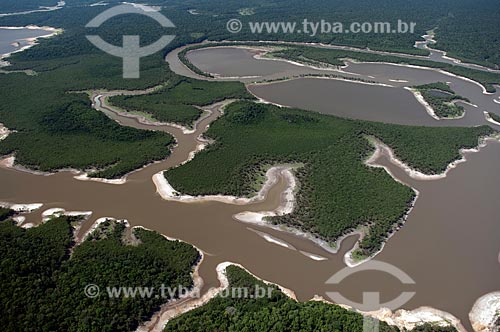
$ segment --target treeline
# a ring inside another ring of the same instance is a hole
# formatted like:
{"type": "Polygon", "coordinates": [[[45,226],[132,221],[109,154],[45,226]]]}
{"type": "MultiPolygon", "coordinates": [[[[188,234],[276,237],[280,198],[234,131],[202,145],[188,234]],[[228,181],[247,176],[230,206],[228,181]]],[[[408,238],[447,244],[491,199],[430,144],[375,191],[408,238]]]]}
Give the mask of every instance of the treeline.
{"type": "Polygon", "coordinates": [[[413,190],[397,182],[382,169],[366,167],[363,162],[374,150],[365,136],[375,136],[394,149],[397,157],[412,167],[428,174],[440,173],[453,161],[460,158],[459,149],[477,146],[479,137],[493,133],[489,126],[469,128],[427,127],[415,127],[350,120],[304,111],[248,102],[235,102],[227,107],[225,115],[211,125],[206,135],[216,141],[189,162],[164,174],[171,185],[181,192],[193,195],[222,194],[240,196],[250,196],[256,192],[255,184],[259,182],[263,165],[273,165],[283,163],[299,163],[304,165],[295,172],[300,184],[297,194],[297,207],[292,214],[270,219],[272,222],[291,225],[312,233],[330,242],[362,225],[369,225],[369,233],[361,242],[362,255],[370,255],[377,251],[390,233],[400,226],[414,198],[413,190]]]}
{"type": "Polygon", "coordinates": [[[0,207],[0,221],[6,220],[8,218],[14,215],[14,211],[10,209],[6,208],[0,207]]]}
{"type": "Polygon", "coordinates": [[[148,320],[161,304],[168,301],[170,294],[164,294],[168,297],[109,297],[105,287],[159,287],[163,284],[167,287],[192,287],[191,270],[199,258],[199,253],[190,245],[176,241],[169,241],[159,234],[151,231],[141,230],[134,230],[135,245],[124,245],[124,225],[111,222],[106,222],[99,227],[100,236],[91,238],[74,248],[70,257],[70,250],[74,245],[72,223],[78,221],[74,218],[62,217],[50,221],[34,228],[26,230],[16,226],[10,221],[0,222],[0,309],[2,313],[0,320],[3,331],[134,331],[140,323],[148,320]],[[96,284],[102,292],[95,298],[87,297],[84,290],[87,284],[96,284]]]}
{"type": "Polygon", "coordinates": [[[158,121],[179,123],[183,125],[189,126],[200,117],[202,111],[197,106],[203,106],[212,104],[225,99],[255,99],[246,89],[243,83],[237,82],[212,82],[195,80],[190,78],[182,77],[173,74],[166,85],[160,89],[148,95],[130,96],[116,96],[109,99],[111,103],[125,110],[150,114],[158,121]]]}
{"type": "MultiPolygon", "coordinates": [[[[258,298],[255,293],[256,285],[265,289],[271,287],[256,279],[241,268],[234,266],[230,266],[225,270],[229,281],[229,290],[223,294],[231,294],[232,289],[249,289],[248,298],[239,298],[218,295],[206,304],[169,321],[165,327],[164,332],[198,332],[231,331],[235,332],[256,331],[290,332],[294,331],[309,332],[325,331],[338,332],[363,332],[364,316],[354,311],[345,309],[337,305],[316,301],[301,303],[289,298],[276,287],[272,286],[273,290],[270,296],[258,298]]],[[[427,324],[416,328],[410,332],[455,332],[454,327],[438,327],[427,324]]],[[[384,332],[400,332],[399,328],[392,326],[379,320],[379,331],[384,332]]],[[[375,325],[375,319],[371,319],[375,325]]]]}

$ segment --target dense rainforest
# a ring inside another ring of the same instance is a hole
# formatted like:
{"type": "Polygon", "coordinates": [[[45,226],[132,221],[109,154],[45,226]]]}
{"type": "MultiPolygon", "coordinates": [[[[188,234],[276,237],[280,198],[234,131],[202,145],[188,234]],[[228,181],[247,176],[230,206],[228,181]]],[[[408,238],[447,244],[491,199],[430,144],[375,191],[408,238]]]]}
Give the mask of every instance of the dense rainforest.
{"type": "MultiPolygon", "coordinates": [[[[327,331],[332,332],[363,332],[363,316],[356,312],[347,310],[339,306],[316,301],[301,303],[289,298],[274,286],[270,297],[257,298],[255,293],[256,285],[267,290],[269,286],[258,280],[239,267],[230,266],[225,270],[229,283],[229,290],[227,294],[232,293],[231,289],[248,289],[249,298],[232,298],[220,295],[212,299],[205,305],[195,309],[168,322],[163,332],[200,332],[231,331],[235,332],[256,331],[290,332],[294,331],[309,332],[327,331]]],[[[453,332],[457,330],[452,327],[440,327],[427,324],[416,328],[410,332],[453,332]]],[[[379,332],[396,332],[401,331],[396,327],[387,325],[385,322],[379,322],[379,332]]]]}
{"type": "Polygon", "coordinates": [[[374,136],[393,148],[397,157],[414,168],[428,174],[443,172],[450,162],[459,158],[459,149],[477,146],[479,137],[492,133],[492,128],[485,126],[472,128],[424,127],[414,127],[383,124],[343,119],[311,112],[249,102],[237,102],[227,106],[225,115],[211,126],[205,135],[216,141],[189,162],[177,168],[167,171],[165,175],[171,185],[182,193],[194,195],[224,194],[239,196],[249,196],[255,193],[255,185],[263,165],[286,163],[300,163],[304,165],[295,172],[300,184],[297,194],[297,207],[292,214],[274,218],[273,222],[295,226],[315,234],[328,241],[332,241],[362,225],[370,225],[369,234],[360,242],[362,255],[370,255],[377,251],[386,238],[403,219],[413,200],[414,192],[409,188],[395,181],[382,169],[365,166],[362,161],[374,152],[366,136],[374,136]]]}
{"type": "Polygon", "coordinates": [[[135,229],[131,240],[124,234],[125,226],[119,223],[108,221],[100,225],[96,232],[81,244],[76,246],[73,240],[73,226],[80,221],[74,217],[59,217],[51,220],[35,228],[25,229],[19,227],[9,220],[0,222],[0,311],[0,323],[4,331],[111,331],[134,331],[140,323],[148,320],[161,304],[167,302],[170,298],[143,297],[110,297],[107,293],[106,287],[158,287],[162,285],[174,287],[181,285],[187,288],[192,286],[191,271],[199,259],[199,253],[190,245],[176,241],[168,241],[158,233],[141,229],[135,229]],[[84,288],[89,284],[94,284],[101,288],[101,294],[94,298],[85,296],[84,288]]]}

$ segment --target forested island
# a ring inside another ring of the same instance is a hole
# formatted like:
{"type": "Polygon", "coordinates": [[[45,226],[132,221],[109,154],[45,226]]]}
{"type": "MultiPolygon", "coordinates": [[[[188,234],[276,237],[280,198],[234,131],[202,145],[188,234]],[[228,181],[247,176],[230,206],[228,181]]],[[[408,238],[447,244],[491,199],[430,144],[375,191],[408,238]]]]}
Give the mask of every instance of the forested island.
{"type": "Polygon", "coordinates": [[[135,228],[131,239],[124,234],[126,228],[123,224],[112,221],[103,222],[89,238],[77,246],[74,241],[74,227],[81,222],[78,217],[59,217],[50,220],[35,228],[23,229],[10,220],[0,221],[0,308],[2,312],[0,322],[4,331],[134,331],[140,323],[145,322],[171,298],[141,297],[109,297],[105,287],[123,287],[127,286],[158,287],[163,284],[172,288],[182,286],[189,288],[194,284],[190,274],[200,258],[198,251],[190,245],[177,241],[169,241],[156,232],[135,228]],[[84,290],[88,284],[96,284],[101,290],[101,294],[94,298],[86,296],[84,290]]]}
{"type": "Polygon", "coordinates": [[[424,99],[432,108],[437,116],[441,118],[454,118],[463,116],[464,112],[465,112],[463,106],[457,105],[454,103],[457,101],[462,101],[469,102],[468,99],[458,95],[445,83],[440,82],[412,87],[421,94],[424,99]]]}

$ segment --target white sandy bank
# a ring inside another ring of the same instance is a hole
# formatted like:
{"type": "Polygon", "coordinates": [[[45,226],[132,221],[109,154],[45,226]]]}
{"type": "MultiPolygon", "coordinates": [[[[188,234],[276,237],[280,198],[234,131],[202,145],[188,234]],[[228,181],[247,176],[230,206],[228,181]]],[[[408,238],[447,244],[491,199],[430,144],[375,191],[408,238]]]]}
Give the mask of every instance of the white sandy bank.
{"type": "Polygon", "coordinates": [[[0,207],[7,208],[19,213],[29,213],[34,211],[42,207],[44,205],[41,203],[30,203],[26,204],[22,203],[14,203],[0,202],[0,207]]]}
{"type": "Polygon", "coordinates": [[[425,174],[412,168],[397,158],[394,153],[393,150],[382,142],[374,138],[371,139],[374,146],[375,146],[376,150],[375,152],[368,162],[371,162],[376,159],[381,155],[379,154],[385,153],[393,164],[404,170],[407,175],[414,179],[421,180],[435,180],[445,178],[450,171],[458,166],[458,165],[467,161],[466,155],[470,153],[479,152],[481,148],[485,147],[488,141],[498,141],[498,137],[488,137],[480,139],[476,148],[466,149],[460,149],[461,159],[454,161],[448,165],[445,171],[439,174],[433,174],[431,175],[425,174]]]}
{"type": "Polygon", "coordinates": [[[256,195],[250,198],[240,197],[225,195],[211,195],[199,196],[183,195],[173,188],[164,176],[162,171],[153,176],[153,183],[154,181],[158,193],[164,200],[171,201],[176,201],[188,203],[212,201],[216,201],[230,204],[243,205],[264,200],[268,192],[275,183],[277,183],[280,172],[287,167],[281,166],[276,166],[270,168],[266,173],[266,182],[256,195]]]}
{"type": "Polygon", "coordinates": [[[6,139],[11,132],[10,130],[1,123],[0,124],[0,141],[6,139]]]}
{"type": "Polygon", "coordinates": [[[474,331],[479,332],[490,332],[499,331],[500,329],[497,325],[495,328],[495,324],[500,318],[500,291],[496,291],[485,295],[477,300],[469,314],[469,318],[473,327],[474,331]]]}
{"type": "Polygon", "coordinates": [[[427,102],[421,93],[416,89],[408,87],[403,88],[411,92],[419,103],[423,106],[428,114],[433,118],[437,120],[441,120],[442,119],[438,116],[437,116],[434,110],[431,105],[427,102]]]}
{"type": "Polygon", "coordinates": [[[449,313],[428,307],[421,307],[414,310],[407,310],[401,309],[394,312],[386,308],[385,308],[372,312],[363,313],[367,315],[385,322],[390,325],[394,325],[398,327],[402,330],[405,329],[410,330],[420,325],[427,323],[436,326],[453,326],[460,332],[467,332],[461,323],[459,319],[449,313]]]}
{"type": "Polygon", "coordinates": [[[484,111],[485,119],[489,122],[498,126],[500,126],[500,123],[494,120],[488,112],[484,111]]]}
{"type": "Polygon", "coordinates": [[[44,222],[50,220],[50,219],[62,216],[79,216],[86,220],[92,215],[92,211],[66,211],[65,209],[61,208],[52,208],[42,212],[42,221],[44,222]]]}

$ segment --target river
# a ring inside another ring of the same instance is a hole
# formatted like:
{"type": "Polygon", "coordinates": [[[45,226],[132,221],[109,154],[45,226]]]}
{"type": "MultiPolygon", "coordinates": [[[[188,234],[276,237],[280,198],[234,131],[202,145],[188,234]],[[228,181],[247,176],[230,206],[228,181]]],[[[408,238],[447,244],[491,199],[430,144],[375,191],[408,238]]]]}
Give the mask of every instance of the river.
{"type": "MultiPolygon", "coordinates": [[[[349,299],[360,302],[364,291],[380,291],[383,301],[393,299],[403,291],[415,291],[416,295],[403,308],[410,309],[427,306],[452,313],[470,330],[468,314],[477,298],[500,289],[499,241],[500,225],[496,205],[500,198],[500,177],[497,166],[500,162],[500,144],[492,141],[478,153],[467,154],[467,163],[460,164],[443,179],[430,181],[412,179],[383,154],[376,162],[384,166],[398,179],[419,190],[420,196],[404,227],[394,235],[376,258],[399,267],[415,280],[415,285],[404,285],[389,275],[374,271],[358,273],[336,286],[324,284],[327,279],[345,266],[343,256],[354,244],[356,237],[346,238],[337,254],[327,252],[310,240],[273,229],[237,222],[233,216],[241,211],[265,211],[275,209],[281,202],[281,195],[287,184],[281,178],[263,201],[247,205],[236,205],[217,202],[184,203],[163,200],[157,193],[152,178],[156,173],[183,163],[200,143],[197,138],[219,114],[220,103],[205,108],[212,113],[199,123],[194,133],[183,133],[181,129],[167,125],[157,126],[140,123],[137,119],[121,115],[105,104],[105,97],[114,93],[94,92],[95,107],[123,125],[169,132],[177,139],[178,145],[167,160],[144,167],[128,175],[126,183],[120,185],[76,180],[73,173],[67,171],[44,176],[7,168],[0,168],[0,200],[15,203],[44,203],[43,208],[27,216],[27,222],[39,222],[43,210],[58,206],[69,211],[93,211],[93,215],[82,228],[83,233],[96,219],[106,216],[129,220],[132,226],[140,225],[195,245],[206,253],[199,272],[205,282],[204,290],[218,285],[215,267],[222,262],[229,261],[241,264],[255,275],[293,290],[301,301],[336,290],[349,299]],[[292,245],[295,250],[267,241],[253,229],[292,245]],[[326,257],[323,261],[313,260],[301,252],[326,257]]],[[[467,116],[460,120],[433,120],[402,84],[391,82],[394,87],[374,86],[343,81],[306,78],[263,85],[250,85],[249,89],[259,97],[283,104],[345,116],[397,123],[434,125],[449,124],[475,125],[484,123],[483,108],[500,114],[492,96],[483,94],[481,88],[476,84],[446,76],[455,90],[479,106],[467,108],[467,116]],[[323,89],[323,93],[307,97],[317,89],[323,89]],[[301,97],[293,99],[294,93],[301,97]]],[[[422,82],[432,81],[442,73],[381,64],[350,64],[345,70],[352,76],[364,75],[372,80],[388,83],[389,79],[422,82]]],[[[279,66],[236,73],[224,72],[226,76],[284,75],[288,67],[279,66]]],[[[171,68],[178,73],[188,70],[169,56],[171,68]]],[[[307,68],[282,62],[296,72],[308,72],[307,68]]],[[[249,56],[257,62],[276,64],[267,60],[255,60],[251,51],[249,56]]],[[[243,67],[248,59],[242,56],[243,65],[234,68],[243,67]]]]}
{"type": "Polygon", "coordinates": [[[0,27],[0,55],[8,54],[22,49],[27,46],[31,45],[33,41],[33,38],[50,35],[54,32],[41,28],[10,28],[0,27]]]}

